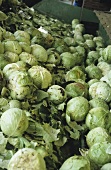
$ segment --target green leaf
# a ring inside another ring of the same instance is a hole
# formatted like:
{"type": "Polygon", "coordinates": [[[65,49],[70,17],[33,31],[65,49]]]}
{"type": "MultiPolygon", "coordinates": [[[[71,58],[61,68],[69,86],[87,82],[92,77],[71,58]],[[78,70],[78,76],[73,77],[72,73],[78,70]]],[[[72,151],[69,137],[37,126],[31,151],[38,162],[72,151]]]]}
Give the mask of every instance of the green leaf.
{"type": "Polygon", "coordinates": [[[42,90],[37,90],[37,100],[38,102],[48,97],[48,93],[42,90]]]}
{"type": "Polygon", "coordinates": [[[43,126],[44,130],[43,133],[43,137],[47,144],[47,142],[53,142],[58,140],[59,139],[57,135],[59,134],[60,130],[61,129],[57,129],[57,130],[51,127],[49,124],[45,123],[43,126]]]}
{"type": "Polygon", "coordinates": [[[3,153],[5,150],[7,142],[7,137],[6,139],[1,131],[0,133],[0,153],[3,153]]]}

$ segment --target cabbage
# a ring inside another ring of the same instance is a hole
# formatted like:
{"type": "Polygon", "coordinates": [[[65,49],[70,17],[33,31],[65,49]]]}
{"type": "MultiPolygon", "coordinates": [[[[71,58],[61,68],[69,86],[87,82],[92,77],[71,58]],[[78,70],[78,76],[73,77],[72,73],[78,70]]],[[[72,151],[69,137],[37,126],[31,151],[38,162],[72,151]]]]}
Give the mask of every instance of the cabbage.
{"type": "Polygon", "coordinates": [[[28,71],[28,72],[34,83],[38,88],[43,89],[48,88],[51,84],[52,80],[52,76],[50,72],[45,68],[37,65],[38,66],[32,66],[28,71]]]}
{"type": "Polygon", "coordinates": [[[9,83],[14,85],[16,88],[16,84],[18,86],[23,86],[32,85],[32,83],[31,79],[29,75],[26,71],[17,71],[19,70],[12,72],[9,78],[9,83]]]}
{"type": "Polygon", "coordinates": [[[105,128],[100,127],[96,127],[94,128],[87,133],[86,138],[87,146],[88,144],[89,148],[96,143],[103,142],[111,142],[111,138],[109,134],[108,133],[105,128]]]}
{"type": "Polygon", "coordinates": [[[66,37],[65,36],[64,41],[68,46],[76,46],[76,43],[74,38],[70,37],[66,37]]]}
{"type": "Polygon", "coordinates": [[[100,80],[107,83],[111,88],[111,70],[102,77],[101,78],[100,80]]]}
{"type": "Polygon", "coordinates": [[[89,104],[87,99],[81,96],[77,97],[75,97],[71,99],[67,102],[66,111],[66,117],[67,115],[72,119],[70,120],[74,120],[78,122],[79,122],[84,120],[89,110],[89,104]]]}
{"type": "Polygon", "coordinates": [[[33,55],[26,52],[22,52],[19,56],[21,61],[23,61],[30,65],[31,66],[37,65],[38,63],[37,58],[33,55]]]}
{"type": "Polygon", "coordinates": [[[111,163],[107,163],[103,165],[100,170],[111,170],[111,163]]]}
{"type": "Polygon", "coordinates": [[[19,42],[19,43],[21,47],[23,52],[31,53],[31,46],[26,42],[19,42]]]}
{"type": "Polygon", "coordinates": [[[47,63],[58,65],[60,64],[60,55],[53,49],[55,48],[49,48],[47,51],[48,56],[47,63]]]}
{"type": "Polygon", "coordinates": [[[108,62],[102,61],[98,63],[97,66],[97,67],[101,69],[103,77],[104,76],[111,70],[111,64],[106,63],[108,62]]]}
{"type": "Polygon", "coordinates": [[[8,40],[4,42],[4,45],[5,51],[15,52],[13,53],[20,54],[22,51],[22,49],[19,43],[17,42],[19,41],[16,41],[8,40]]]}
{"type": "Polygon", "coordinates": [[[86,40],[89,39],[87,40],[92,40],[94,36],[92,34],[88,34],[87,33],[83,34],[84,39],[86,40]]]}
{"type": "Polygon", "coordinates": [[[73,56],[74,55],[69,52],[65,52],[60,55],[61,59],[62,66],[66,68],[67,69],[73,68],[76,64],[77,56],[78,58],[78,53],[75,54],[75,57],[73,56]]]}
{"type": "Polygon", "coordinates": [[[96,46],[95,42],[93,40],[87,39],[85,42],[85,43],[88,47],[90,50],[94,50],[96,46]]]}
{"type": "Polygon", "coordinates": [[[107,83],[103,82],[96,82],[92,84],[89,88],[89,94],[91,98],[93,98],[97,97],[102,99],[106,101],[106,102],[110,102],[111,100],[111,88],[107,83]]]}
{"type": "MultiPolygon", "coordinates": [[[[3,39],[7,41],[10,40],[14,41],[15,39],[14,34],[8,31],[3,31],[3,39]]],[[[4,41],[3,42],[4,44],[4,41]]]]}
{"type": "Polygon", "coordinates": [[[94,64],[96,64],[97,63],[100,56],[98,52],[96,51],[89,51],[87,55],[86,62],[87,65],[94,64]]]}
{"type": "Polygon", "coordinates": [[[90,163],[88,159],[84,156],[78,155],[80,156],[76,155],[73,155],[75,156],[72,156],[65,160],[65,161],[62,165],[59,170],[91,170],[90,163]]]}
{"type": "Polygon", "coordinates": [[[8,63],[9,65],[9,61],[6,60],[4,54],[0,54],[0,67],[1,71],[8,63]]]}
{"type": "Polygon", "coordinates": [[[25,70],[25,65],[24,67],[23,62],[21,67],[19,64],[21,62],[17,63],[18,62],[14,63],[8,64],[3,68],[3,74],[5,75],[6,79],[9,79],[10,76],[13,72],[19,70],[17,71],[21,70],[19,71],[25,70]]]}
{"type": "Polygon", "coordinates": [[[8,102],[8,100],[6,98],[2,97],[0,99],[0,111],[4,112],[5,111],[9,109],[10,108],[8,102]]]}
{"type": "Polygon", "coordinates": [[[66,97],[66,94],[65,89],[58,85],[53,85],[49,87],[47,91],[49,96],[48,98],[50,102],[51,101],[55,104],[59,104],[65,101],[66,97]]]}
{"type": "Polygon", "coordinates": [[[102,54],[101,54],[104,61],[110,64],[111,64],[111,45],[109,45],[105,48],[104,49],[103,51],[102,49],[102,54]]]}
{"type": "Polygon", "coordinates": [[[31,170],[46,170],[46,165],[44,160],[42,156],[40,155],[42,154],[36,153],[38,152],[34,149],[30,148],[21,148],[23,149],[19,149],[12,157],[9,162],[8,166],[8,170],[19,170],[24,169],[29,170],[33,169],[31,170]]]}
{"type": "Polygon", "coordinates": [[[12,136],[14,137],[18,136],[22,136],[22,135],[26,130],[28,127],[28,119],[25,113],[26,112],[18,108],[11,108],[7,110],[2,114],[1,119],[0,125],[1,127],[2,132],[8,136],[12,136]]]}
{"type": "Polygon", "coordinates": [[[102,72],[98,67],[93,64],[90,65],[85,68],[86,74],[87,72],[87,77],[90,79],[96,79],[100,80],[100,79],[102,76],[102,72]]]}
{"type": "Polygon", "coordinates": [[[84,24],[79,23],[79,25],[78,23],[75,27],[75,32],[76,30],[82,33],[85,33],[85,29],[84,24]]]}
{"type": "Polygon", "coordinates": [[[74,66],[76,67],[74,67],[68,71],[66,72],[65,79],[67,81],[74,81],[76,79],[81,79],[85,81],[86,77],[85,73],[84,73],[80,67],[74,66]]]}
{"type": "Polygon", "coordinates": [[[6,59],[7,60],[11,63],[13,63],[19,61],[19,55],[16,53],[8,51],[7,50],[4,54],[4,56],[6,59]]]}
{"type": "Polygon", "coordinates": [[[75,29],[76,25],[80,23],[81,22],[77,19],[73,19],[71,23],[73,29],[75,29]]]}
{"type": "Polygon", "coordinates": [[[80,61],[76,63],[79,64],[83,62],[86,56],[86,53],[85,48],[79,45],[76,47],[75,47],[79,55],[76,59],[77,61],[80,55],[81,56],[81,60],[78,60],[80,61]]]}
{"type": "Polygon", "coordinates": [[[79,46],[81,43],[85,43],[83,42],[85,41],[83,36],[81,35],[83,34],[81,34],[77,32],[77,34],[75,31],[74,37],[75,41],[79,46]]]}
{"type": "Polygon", "coordinates": [[[90,161],[91,161],[97,165],[98,165],[98,169],[103,165],[107,163],[111,162],[111,153],[110,148],[111,150],[111,143],[105,142],[99,142],[101,143],[96,143],[90,147],[89,152],[88,150],[88,154],[90,161]]]}
{"type": "Polygon", "coordinates": [[[106,109],[109,109],[109,107],[105,100],[104,100],[100,98],[96,97],[91,100],[89,100],[90,108],[98,107],[102,107],[106,109]]]}
{"type": "Polygon", "coordinates": [[[10,94],[11,98],[14,99],[20,100],[27,99],[31,98],[32,90],[31,86],[20,86],[17,84],[9,84],[10,94]]]}
{"type": "Polygon", "coordinates": [[[67,85],[66,86],[65,90],[69,98],[70,97],[74,97],[72,98],[79,96],[87,97],[88,95],[88,89],[87,85],[82,83],[83,82],[73,82],[75,83],[70,83],[67,85]]]}
{"type": "Polygon", "coordinates": [[[86,83],[90,86],[89,87],[93,84],[97,82],[101,82],[97,79],[91,79],[86,83]]]}
{"type": "Polygon", "coordinates": [[[111,122],[110,117],[110,112],[109,110],[102,107],[96,107],[91,109],[90,109],[88,113],[87,114],[85,122],[87,126],[90,130],[96,127],[101,127],[106,129],[110,129],[109,128],[111,125],[110,120],[111,122]]]}
{"type": "Polygon", "coordinates": [[[99,48],[104,48],[105,44],[104,46],[104,41],[102,37],[100,36],[96,36],[98,37],[94,37],[93,40],[96,44],[96,47],[99,48]]]}
{"type": "Polygon", "coordinates": [[[21,102],[18,100],[10,100],[9,103],[10,108],[21,108],[21,102]]]}
{"type": "Polygon", "coordinates": [[[28,32],[20,30],[18,30],[14,32],[15,39],[20,42],[25,42],[30,45],[30,34],[28,32]]]}
{"type": "Polygon", "coordinates": [[[44,47],[40,46],[42,45],[35,44],[33,45],[31,45],[32,52],[32,56],[33,54],[37,59],[37,61],[42,62],[46,62],[48,58],[48,56],[47,52],[44,47]]]}

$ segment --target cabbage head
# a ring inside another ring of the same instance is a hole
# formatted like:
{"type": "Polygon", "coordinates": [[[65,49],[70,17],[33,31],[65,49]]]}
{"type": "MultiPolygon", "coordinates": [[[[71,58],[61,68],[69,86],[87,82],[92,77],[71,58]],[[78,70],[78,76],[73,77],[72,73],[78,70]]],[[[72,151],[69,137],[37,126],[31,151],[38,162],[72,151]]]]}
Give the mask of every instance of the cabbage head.
{"type": "Polygon", "coordinates": [[[6,135],[9,136],[15,137],[22,136],[22,135],[26,130],[28,127],[28,119],[25,113],[26,112],[18,108],[11,108],[7,110],[2,114],[1,118],[1,122],[0,123],[2,132],[6,135]]]}
{"type": "Polygon", "coordinates": [[[18,30],[14,32],[15,39],[20,42],[25,42],[30,45],[30,34],[27,32],[22,30],[18,30]]]}
{"type": "Polygon", "coordinates": [[[21,102],[18,100],[10,100],[9,103],[10,108],[21,108],[22,106],[21,102]]]}
{"type": "Polygon", "coordinates": [[[100,36],[96,36],[98,37],[94,37],[93,40],[96,44],[96,47],[99,48],[104,48],[104,41],[102,37],[100,36]]]}
{"type": "Polygon", "coordinates": [[[111,100],[111,88],[107,83],[100,81],[102,82],[96,82],[92,84],[89,88],[89,94],[91,98],[93,98],[97,97],[102,99],[106,101],[106,102],[110,102],[111,100]]]}
{"type": "Polygon", "coordinates": [[[111,45],[109,45],[105,48],[104,49],[103,51],[102,49],[102,57],[104,61],[110,64],[111,64],[111,45]]]}
{"type": "Polygon", "coordinates": [[[67,69],[73,68],[76,64],[77,56],[79,55],[76,55],[75,59],[73,55],[74,54],[72,54],[69,52],[65,52],[60,55],[61,59],[61,62],[62,66],[66,68],[67,69]]]}
{"type": "Polygon", "coordinates": [[[88,159],[84,156],[78,155],[80,156],[77,155],[73,155],[75,156],[72,156],[65,160],[65,161],[62,165],[59,170],[91,170],[90,165],[90,163],[88,159]]]}
{"type": "Polygon", "coordinates": [[[79,23],[79,25],[78,23],[75,27],[75,32],[76,30],[82,33],[86,32],[85,31],[85,29],[84,24],[79,23]]]}
{"type": "Polygon", "coordinates": [[[48,98],[50,102],[51,101],[55,104],[59,104],[65,101],[66,97],[66,93],[64,88],[58,85],[53,85],[49,87],[47,91],[49,96],[48,98]]]}
{"type": "Polygon", "coordinates": [[[89,87],[93,84],[100,81],[101,80],[95,79],[91,79],[86,83],[90,86],[89,87]]]}
{"type": "Polygon", "coordinates": [[[17,54],[20,54],[22,51],[22,49],[18,41],[17,41],[8,40],[4,42],[4,46],[5,52],[8,51],[13,52],[17,54]]]}
{"type": "Polygon", "coordinates": [[[98,60],[100,57],[99,53],[96,51],[91,50],[91,51],[88,52],[86,60],[86,64],[88,65],[92,64],[96,64],[98,61],[98,60]]]}
{"type": "Polygon", "coordinates": [[[42,62],[46,62],[48,58],[48,56],[47,52],[44,47],[40,46],[42,45],[35,44],[33,45],[31,45],[32,53],[37,59],[37,61],[42,62]]]}
{"type": "Polygon", "coordinates": [[[90,50],[94,50],[96,46],[95,42],[93,40],[89,39],[88,38],[85,42],[85,43],[88,47],[90,50]]]}
{"type": "Polygon", "coordinates": [[[15,62],[19,61],[19,55],[16,53],[8,51],[7,50],[4,54],[4,56],[6,59],[7,60],[11,63],[15,63],[15,62]]]}
{"type": "Polygon", "coordinates": [[[72,98],[79,96],[87,97],[88,95],[88,88],[86,84],[84,82],[84,84],[81,82],[74,82],[72,83],[68,83],[70,84],[66,85],[65,91],[66,91],[68,97],[74,97],[72,98]]]}
{"type": "Polygon", "coordinates": [[[109,134],[105,128],[99,127],[95,127],[97,128],[94,128],[87,133],[86,138],[87,146],[88,144],[89,148],[94,144],[99,142],[103,142],[108,141],[106,142],[111,142],[111,138],[109,134]]]}
{"type": "Polygon", "coordinates": [[[73,29],[75,29],[76,25],[81,23],[80,22],[78,19],[73,19],[71,23],[73,29]]]}
{"type": "Polygon", "coordinates": [[[107,74],[103,76],[100,80],[107,83],[111,88],[111,70],[107,73],[105,73],[107,74]]]}
{"type": "Polygon", "coordinates": [[[15,87],[15,84],[10,84],[10,82],[8,86],[10,90],[10,95],[12,99],[20,100],[27,99],[31,98],[32,94],[31,95],[32,91],[32,87],[34,86],[30,87],[32,86],[19,86],[17,83],[15,87]]]}
{"type": "Polygon", "coordinates": [[[97,66],[98,67],[101,69],[103,77],[104,76],[111,70],[111,64],[106,63],[108,62],[102,61],[98,63],[97,66]]]}
{"type": "Polygon", "coordinates": [[[105,100],[104,100],[100,98],[96,97],[94,98],[90,100],[89,99],[90,108],[100,107],[104,107],[105,109],[109,109],[109,107],[105,100]]]}
{"type": "Polygon", "coordinates": [[[9,162],[8,166],[8,170],[23,170],[21,169],[28,170],[46,170],[46,164],[42,156],[40,155],[42,154],[37,153],[37,151],[31,148],[21,148],[23,149],[19,149],[12,157],[9,162]]]}
{"type": "Polygon", "coordinates": [[[23,61],[19,61],[15,63],[10,63],[6,65],[3,69],[3,73],[6,79],[9,79],[10,75],[15,71],[25,71],[26,70],[25,66],[26,67],[25,63],[23,61]],[[21,64],[20,65],[20,63],[21,63],[21,64]]]}
{"type": "Polygon", "coordinates": [[[32,85],[32,83],[31,79],[29,75],[26,71],[20,71],[16,70],[18,71],[13,71],[10,75],[9,79],[9,83],[15,86],[15,87],[18,86],[23,86],[32,85]]]}
{"type": "Polygon", "coordinates": [[[6,59],[4,55],[5,54],[0,54],[0,67],[1,71],[8,63],[9,65],[9,61],[7,60],[6,59]]]}
{"type": "Polygon", "coordinates": [[[100,127],[104,128],[109,129],[109,128],[111,125],[110,120],[111,122],[110,118],[111,120],[110,116],[110,112],[109,110],[102,107],[97,107],[90,109],[86,117],[86,124],[87,126],[90,130],[96,127],[100,127]]]}
{"type": "Polygon", "coordinates": [[[54,52],[54,48],[50,48],[47,50],[48,56],[47,63],[58,65],[60,64],[60,56],[55,50],[54,52]]]}
{"type": "Polygon", "coordinates": [[[38,63],[37,58],[33,55],[26,52],[22,52],[19,56],[21,61],[23,61],[30,65],[31,66],[37,65],[38,63]]]}
{"type": "Polygon", "coordinates": [[[89,104],[87,99],[81,96],[77,96],[79,97],[75,97],[71,99],[67,102],[66,111],[66,118],[68,114],[68,116],[69,116],[71,120],[74,120],[79,122],[84,120],[86,116],[89,111],[89,104]]]}
{"type": "Polygon", "coordinates": [[[19,43],[21,47],[23,52],[31,53],[31,46],[26,42],[19,42],[19,43]]]}
{"type": "Polygon", "coordinates": [[[111,170],[111,163],[107,163],[103,165],[100,170],[111,170]]]}
{"type": "Polygon", "coordinates": [[[85,40],[89,39],[92,40],[94,36],[91,34],[87,34],[86,32],[83,36],[85,40]]]}
{"type": "Polygon", "coordinates": [[[66,82],[71,81],[75,81],[75,79],[81,79],[85,81],[86,77],[86,75],[80,67],[76,66],[74,67],[68,71],[66,73],[65,78],[66,82]]]}
{"type": "MultiPolygon", "coordinates": [[[[14,34],[9,31],[4,31],[3,29],[3,39],[7,41],[10,40],[15,41],[15,39],[14,34]]],[[[4,42],[4,41],[3,40],[3,42],[4,42]]]]}
{"type": "Polygon", "coordinates": [[[85,70],[89,79],[96,79],[100,80],[100,79],[102,76],[102,72],[98,67],[93,64],[90,65],[85,68],[85,70]]]}
{"type": "Polygon", "coordinates": [[[32,66],[28,71],[28,72],[34,83],[38,88],[43,89],[48,88],[51,84],[52,80],[52,76],[50,72],[45,68],[41,66],[35,65],[37,66],[32,66]]]}
{"type": "Polygon", "coordinates": [[[96,144],[92,145],[88,151],[89,160],[93,162],[94,164],[98,165],[98,169],[105,164],[111,162],[111,143],[107,142],[100,142],[98,143],[94,143],[96,144]]]}

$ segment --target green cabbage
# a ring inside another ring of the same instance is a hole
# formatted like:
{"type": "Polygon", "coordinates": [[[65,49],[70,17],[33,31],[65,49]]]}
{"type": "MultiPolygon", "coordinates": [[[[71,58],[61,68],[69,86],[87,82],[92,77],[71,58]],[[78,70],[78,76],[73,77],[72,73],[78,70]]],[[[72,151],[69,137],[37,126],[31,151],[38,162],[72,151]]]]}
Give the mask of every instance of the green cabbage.
{"type": "Polygon", "coordinates": [[[18,108],[11,108],[7,110],[2,114],[1,119],[0,125],[1,127],[2,132],[8,136],[12,136],[14,137],[18,136],[22,136],[22,135],[26,130],[28,127],[28,119],[25,113],[26,112],[18,108]]]}
{"type": "Polygon", "coordinates": [[[78,122],[85,120],[85,118],[87,114],[89,111],[89,104],[87,99],[81,96],[77,96],[79,97],[75,97],[69,100],[66,107],[66,115],[67,115],[72,119],[70,120],[74,120],[78,122]]]}
{"type": "Polygon", "coordinates": [[[42,156],[40,155],[42,154],[36,153],[38,152],[34,149],[30,148],[21,148],[23,149],[19,149],[12,157],[9,162],[8,166],[8,170],[19,170],[24,169],[29,170],[33,169],[31,170],[46,170],[46,165],[44,160],[42,156]]]}

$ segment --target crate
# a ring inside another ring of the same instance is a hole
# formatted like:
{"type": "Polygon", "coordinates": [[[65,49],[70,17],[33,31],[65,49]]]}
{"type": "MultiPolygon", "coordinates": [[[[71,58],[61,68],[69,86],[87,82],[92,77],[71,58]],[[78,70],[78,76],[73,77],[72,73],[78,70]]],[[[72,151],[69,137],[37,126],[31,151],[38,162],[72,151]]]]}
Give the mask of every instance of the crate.
{"type": "Polygon", "coordinates": [[[111,7],[111,2],[106,2],[108,1],[104,2],[103,0],[103,2],[99,0],[85,0],[84,3],[84,8],[86,8],[92,10],[105,11],[109,11],[111,7]]]}

